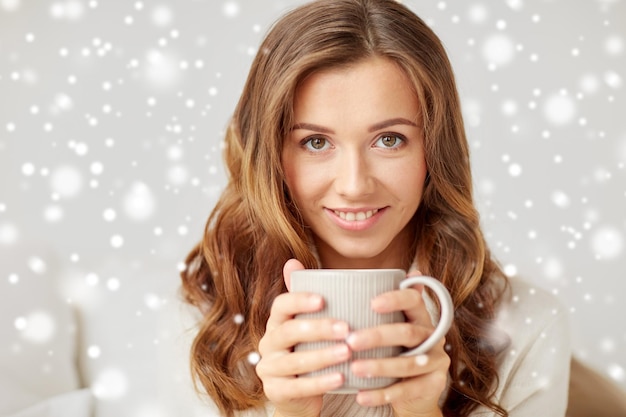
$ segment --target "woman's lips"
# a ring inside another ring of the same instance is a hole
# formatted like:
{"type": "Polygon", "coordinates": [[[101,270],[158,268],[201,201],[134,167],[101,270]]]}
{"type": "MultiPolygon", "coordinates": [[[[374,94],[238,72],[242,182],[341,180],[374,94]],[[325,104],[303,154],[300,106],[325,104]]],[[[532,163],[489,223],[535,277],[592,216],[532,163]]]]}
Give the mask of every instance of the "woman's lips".
{"type": "Polygon", "coordinates": [[[368,209],[332,209],[326,208],[326,210],[333,222],[340,228],[351,231],[362,231],[368,229],[378,222],[378,221],[386,210],[386,206],[382,208],[368,209]]]}

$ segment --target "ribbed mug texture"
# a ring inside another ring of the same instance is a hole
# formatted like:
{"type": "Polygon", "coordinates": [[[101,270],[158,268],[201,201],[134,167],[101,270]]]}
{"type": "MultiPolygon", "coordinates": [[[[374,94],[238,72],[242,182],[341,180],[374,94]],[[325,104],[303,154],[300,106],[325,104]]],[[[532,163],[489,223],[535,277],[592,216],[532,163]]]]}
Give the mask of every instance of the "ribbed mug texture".
{"type": "MultiPolygon", "coordinates": [[[[398,269],[360,270],[340,270],[321,269],[294,271],[291,276],[291,292],[310,292],[320,294],[325,300],[324,309],[318,312],[297,315],[296,318],[330,318],[342,320],[348,323],[351,331],[397,322],[405,321],[404,313],[400,312],[381,314],[374,312],[371,308],[371,300],[377,295],[397,289],[406,275],[405,271],[398,269]]],[[[322,370],[302,375],[303,376],[313,376],[341,372],[345,378],[345,384],[334,393],[352,393],[362,389],[371,389],[384,387],[392,384],[398,379],[385,377],[360,378],[350,372],[350,361],[344,363],[331,366],[322,370]]],[[[388,357],[397,356],[402,351],[402,347],[383,347],[352,353],[352,360],[388,357]]],[[[318,350],[328,348],[338,343],[337,341],[321,341],[298,344],[295,348],[296,351],[318,350]]]]}

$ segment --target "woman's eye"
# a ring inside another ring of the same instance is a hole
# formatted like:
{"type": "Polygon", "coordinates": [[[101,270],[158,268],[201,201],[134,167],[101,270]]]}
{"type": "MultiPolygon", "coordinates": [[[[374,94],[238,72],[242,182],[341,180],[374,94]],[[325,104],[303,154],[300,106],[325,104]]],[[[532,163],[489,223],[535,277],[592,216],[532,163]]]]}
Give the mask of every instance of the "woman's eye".
{"type": "Polygon", "coordinates": [[[404,140],[401,136],[390,134],[386,134],[378,138],[376,142],[375,146],[385,148],[396,148],[402,144],[404,140]]]}
{"type": "Polygon", "coordinates": [[[307,139],[304,144],[307,149],[314,151],[319,151],[324,150],[329,146],[327,141],[325,138],[321,137],[313,137],[308,139],[307,139]]]}

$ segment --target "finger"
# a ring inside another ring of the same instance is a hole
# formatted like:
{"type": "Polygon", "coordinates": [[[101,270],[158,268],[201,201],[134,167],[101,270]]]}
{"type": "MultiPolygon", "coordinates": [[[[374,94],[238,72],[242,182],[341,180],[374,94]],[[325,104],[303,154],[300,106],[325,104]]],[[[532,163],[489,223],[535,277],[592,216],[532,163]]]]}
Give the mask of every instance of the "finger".
{"type": "Polygon", "coordinates": [[[299,261],[295,259],[290,259],[284,264],[283,271],[283,277],[288,291],[290,291],[291,283],[291,274],[293,271],[305,269],[304,265],[299,261]]]}
{"type": "Polygon", "coordinates": [[[265,363],[258,372],[263,375],[270,375],[276,377],[283,377],[308,374],[308,373],[326,368],[330,366],[345,362],[351,357],[351,352],[348,346],[344,343],[337,343],[326,348],[312,351],[301,351],[282,356],[273,360],[269,360],[265,363]]]}
{"type": "Polygon", "coordinates": [[[415,285],[404,290],[406,293],[406,297],[410,299],[409,305],[402,309],[408,321],[412,323],[418,323],[425,326],[431,327],[433,326],[431,317],[426,307],[423,296],[424,285],[415,285]]]}
{"type": "Polygon", "coordinates": [[[350,333],[346,341],[353,351],[361,351],[384,346],[403,346],[407,348],[411,348],[419,345],[431,335],[433,330],[432,327],[427,327],[406,322],[402,323],[393,323],[360,330],[350,333]]]}
{"type": "Polygon", "coordinates": [[[432,326],[432,322],[429,314],[426,308],[422,294],[423,286],[418,285],[405,289],[387,292],[376,297],[371,302],[371,308],[378,313],[388,313],[396,311],[403,311],[408,321],[414,323],[418,323],[427,326],[432,326]]]}
{"type": "Polygon", "coordinates": [[[439,370],[438,371],[403,380],[397,383],[384,388],[376,390],[360,391],[357,395],[356,400],[360,405],[367,406],[378,406],[388,404],[396,405],[394,404],[416,402],[413,412],[419,412],[420,408],[425,411],[430,409],[436,405],[441,393],[445,390],[447,382],[447,371],[439,370]],[[422,401],[422,404],[418,404],[417,401],[422,401]]]}
{"type": "Polygon", "coordinates": [[[288,320],[292,319],[297,314],[318,311],[323,308],[324,303],[323,299],[320,295],[311,293],[284,293],[276,297],[272,305],[269,318],[266,327],[266,331],[270,331],[276,328],[288,320]]]}
{"type": "Polygon", "coordinates": [[[349,334],[349,328],[348,323],[334,319],[295,319],[286,321],[261,339],[259,346],[260,353],[289,350],[298,343],[320,341],[345,340],[349,334]]]}
{"type": "Polygon", "coordinates": [[[355,360],[351,366],[351,371],[356,375],[360,377],[384,377],[403,378],[414,377],[436,371],[438,369],[448,369],[450,363],[450,359],[443,349],[443,344],[436,349],[431,350],[428,354],[423,354],[412,356],[405,356],[377,359],[355,360]]]}
{"type": "Polygon", "coordinates": [[[284,378],[272,378],[265,380],[263,386],[266,396],[275,404],[285,403],[298,398],[304,398],[322,395],[329,391],[341,387],[346,379],[342,373],[333,373],[329,374],[312,377],[293,378],[285,380],[284,378]]]}

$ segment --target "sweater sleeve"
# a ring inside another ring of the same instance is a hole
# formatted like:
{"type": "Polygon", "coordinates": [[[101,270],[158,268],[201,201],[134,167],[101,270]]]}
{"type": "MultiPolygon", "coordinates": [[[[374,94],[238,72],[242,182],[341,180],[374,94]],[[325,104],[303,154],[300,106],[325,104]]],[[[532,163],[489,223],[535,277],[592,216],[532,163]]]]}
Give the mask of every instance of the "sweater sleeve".
{"type": "Polygon", "coordinates": [[[499,374],[499,384],[496,395],[501,406],[508,411],[510,417],[521,417],[539,415],[558,417],[565,416],[567,406],[571,350],[567,310],[551,294],[519,282],[512,282],[513,295],[511,302],[501,311],[500,325],[510,336],[511,344],[502,361],[499,374]]]}

